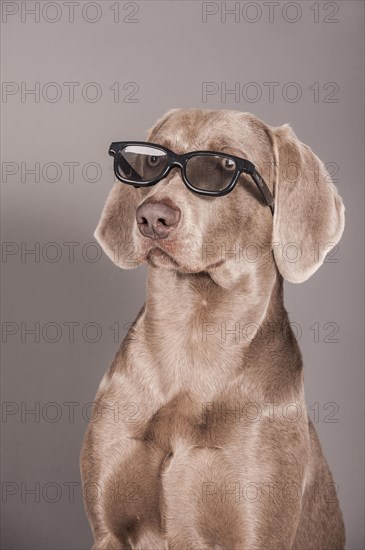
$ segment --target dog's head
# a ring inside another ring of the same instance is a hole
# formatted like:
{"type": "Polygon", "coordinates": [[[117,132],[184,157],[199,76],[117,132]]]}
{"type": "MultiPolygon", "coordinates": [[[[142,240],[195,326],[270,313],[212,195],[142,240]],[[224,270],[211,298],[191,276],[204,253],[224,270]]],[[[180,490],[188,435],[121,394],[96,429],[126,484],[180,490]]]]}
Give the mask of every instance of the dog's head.
{"type": "Polygon", "coordinates": [[[117,181],[106,202],[95,236],[107,255],[120,267],[133,268],[146,261],[153,265],[187,273],[208,272],[217,283],[228,287],[244,274],[266,261],[275,262],[279,271],[286,280],[297,283],[304,281],[320,267],[326,255],[340,239],[344,228],[344,205],[323,164],[307,146],[300,142],[289,126],[269,127],[253,115],[229,110],[174,109],[161,118],[149,132],[148,141],[164,146],[178,154],[199,150],[224,152],[252,161],[274,195],[275,210],[274,217],[250,176],[242,173],[235,188],[225,196],[208,197],[195,194],[184,185],[179,168],[173,168],[167,177],[152,187],[138,188],[117,181]],[[153,224],[161,230],[153,231],[153,224]]]}

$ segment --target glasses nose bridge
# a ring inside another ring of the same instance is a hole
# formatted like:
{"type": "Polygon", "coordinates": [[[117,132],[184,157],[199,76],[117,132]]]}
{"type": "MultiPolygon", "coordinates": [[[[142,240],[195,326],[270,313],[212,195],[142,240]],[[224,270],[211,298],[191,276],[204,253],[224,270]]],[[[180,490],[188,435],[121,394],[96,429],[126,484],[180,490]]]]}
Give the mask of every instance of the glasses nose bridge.
{"type": "Polygon", "coordinates": [[[186,177],[185,176],[184,171],[185,173],[185,164],[182,160],[179,155],[174,155],[169,161],[168,171],[168,175],[174,168],[179,168],[182,178],[186,177]]]}

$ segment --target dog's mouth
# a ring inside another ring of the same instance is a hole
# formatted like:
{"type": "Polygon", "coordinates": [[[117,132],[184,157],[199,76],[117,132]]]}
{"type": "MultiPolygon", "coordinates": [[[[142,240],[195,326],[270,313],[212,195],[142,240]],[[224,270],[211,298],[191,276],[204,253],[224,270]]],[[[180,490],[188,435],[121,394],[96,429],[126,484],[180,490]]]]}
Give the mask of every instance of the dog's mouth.
{"type": "Polygon", "coordinates": [[[168,269],[185,273],[198,273],[210,271],[216,269],[224,263],[224,260],[221,260],[206,266],[197,267],[193,266],[183,265],[178,261],[170,254],[160,247],[156,246],[151,249],[148,253],[146,259],[153,267],[164,267],[168,269]]]}

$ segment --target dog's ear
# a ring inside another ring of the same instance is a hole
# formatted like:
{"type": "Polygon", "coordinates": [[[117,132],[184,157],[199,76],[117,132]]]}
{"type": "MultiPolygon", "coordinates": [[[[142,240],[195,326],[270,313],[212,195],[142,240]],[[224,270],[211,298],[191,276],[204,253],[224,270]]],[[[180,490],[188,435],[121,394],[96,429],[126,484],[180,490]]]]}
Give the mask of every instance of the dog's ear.
{"type": "Polygon", "coordinates": [[[340,240],[344,227],[344,205],[323,164],[309,147],[300,142],[288,124],[277,128],[271,128],[274,145],[275,169],[275,205],[273,239],[273,250],[276,263],[280,272],[285,279],[293,283],[300,283],[309,278],[322,264],[326,255],[340,240]]]}
{"type": "Polygon", "coordinates": [[[139,264],[134,235],[135,223],[135,214],[138,204],[138,195],[134,187],[116,181],[112,189],[109,194],[103,209],[100,220],[95,231],[94,236],[108,257],[117,265],[122,268],[128,269],[137,267],[139,264]]]}

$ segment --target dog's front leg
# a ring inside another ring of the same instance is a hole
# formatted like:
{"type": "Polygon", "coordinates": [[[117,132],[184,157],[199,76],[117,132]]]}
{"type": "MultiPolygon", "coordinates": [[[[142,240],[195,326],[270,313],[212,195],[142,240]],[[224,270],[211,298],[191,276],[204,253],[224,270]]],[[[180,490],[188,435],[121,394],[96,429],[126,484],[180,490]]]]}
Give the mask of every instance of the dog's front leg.
{"type": "MultiPolygon", "coordinates": [[[[81,456],[81,466],[85,507],[94,534],[94,550],[111,550],[138,549],[141,541],[145,541],[141,548],[165,549],[161,526],[160,501],[160,469],[166,454],[164,450],[143,438],[143,424],[142,415],[137,423],[126,422],[124,415],[115,416],[115,402],[103,396],[103,400],[99,397],[94,408],[94,416],[85,435],[81,456]]],[[[128,402],[121,396],[120,403],[128,402]]],[[[130,420],[129,410],[126,419],[130,420]]]]}
{"type": "Polygon", "coordinates": [[[237,431],[224,446],[209,447],[181,445],[175,451],[169,466],[163,477],[163,491],[165,506],[166,529],[168,537],[169,549],[196,548],[228,548],[232,550],[291,550],[296,533],[302,508],[302,494],[307,457],[307,439],[302,426],[296,425],[271,424],[264,420],[237,431]]]}
{"type": "Polygon", "coordinates": [[[160,481],[159,474],[164,457],[164,451],[139,439],[114,436],[113,444],[97,448],[94,440],[98,441],[97,433],[92,436],[95,427],[91,427],[89,435],[86,439],[83,454],[83,478],[85,506],[94,535],[94,550],[135,550],[142,548],[161,550],[166,548],[162,530],[160,508],[160,481]]]}

